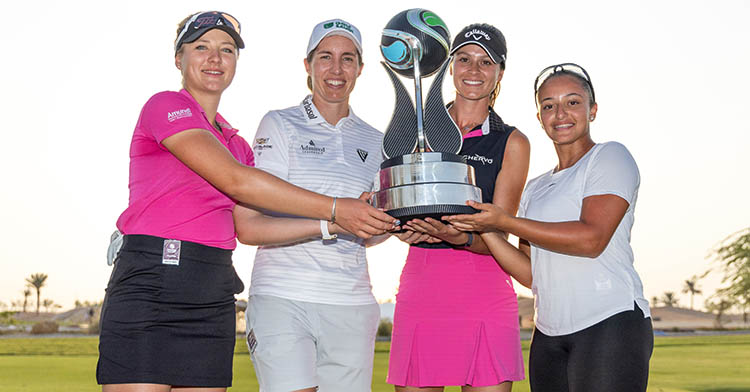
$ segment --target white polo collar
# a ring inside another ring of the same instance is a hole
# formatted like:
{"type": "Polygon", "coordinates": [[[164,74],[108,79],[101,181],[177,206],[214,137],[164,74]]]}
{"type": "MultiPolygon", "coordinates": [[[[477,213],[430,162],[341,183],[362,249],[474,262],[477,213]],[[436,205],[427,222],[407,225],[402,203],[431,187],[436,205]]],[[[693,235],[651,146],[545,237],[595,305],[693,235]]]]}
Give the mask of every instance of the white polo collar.
{"type": "Polygon", "coordinates": [[[312,100],[312,95],[307,95],[303,100],[300,105],[300,109],[305,119],[308,124],[314,124],[325,123],[326,121],[319,112],[315,106],[312,100]]]}
{"type": "Polygon", "coordinates": [[[335,128],[337,128],[349,121],[357,121],[358,117],[354,113],[350,105],[348,109],[349,115],[339,120],[339,124],[329,124],[322,116],[313,102],[312,95],[307,95],[302,101],[299,108],[308,125],[315,124],[325,124],[335,128]]]}

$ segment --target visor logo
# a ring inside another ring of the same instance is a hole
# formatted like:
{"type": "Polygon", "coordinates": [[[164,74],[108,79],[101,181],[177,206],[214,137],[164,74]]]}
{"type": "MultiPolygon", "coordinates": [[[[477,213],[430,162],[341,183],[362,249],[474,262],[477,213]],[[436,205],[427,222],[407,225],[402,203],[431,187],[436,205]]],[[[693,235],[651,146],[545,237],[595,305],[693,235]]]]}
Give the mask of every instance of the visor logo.
{"type": "Polygon", "coordinates": [[[194,22],[193,28],[198,29],[204,26],[208,26],[221,24],[221,23],[220,19],[216,16],[207,16],[199,18],[194,22]]]}

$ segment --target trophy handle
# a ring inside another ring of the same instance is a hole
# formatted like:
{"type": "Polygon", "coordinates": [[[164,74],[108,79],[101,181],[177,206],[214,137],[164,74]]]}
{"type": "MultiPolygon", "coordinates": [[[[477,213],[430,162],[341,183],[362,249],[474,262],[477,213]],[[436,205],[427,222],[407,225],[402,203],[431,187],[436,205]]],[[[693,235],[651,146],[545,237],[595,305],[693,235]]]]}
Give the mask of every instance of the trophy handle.
{"type": "Polygon", "coordinates": [[[390,158],[402,155],[413,153],[417,145],[418,133],[416,126],[417,122],[417,118],[415,110],[409,94],[403,84],[392,70],[387,66],[385,62],[381,62],[392,82],[396,95],[395,107],[393,115],[384,135],[382,146],[382,152],[386,158],[390,158]]]}
{"type": "Polygon", "coordinates": [[[442,66],[432,83],[426,99],[424,116],[425,116],[424,132],[426,141],[428,146],[431,151],[451,153],[458,154],[462,148],[463,138],[459,129],[448,112],[442,96],[442,84],[444,76],[450,64],[449,58],[442,66]]]}

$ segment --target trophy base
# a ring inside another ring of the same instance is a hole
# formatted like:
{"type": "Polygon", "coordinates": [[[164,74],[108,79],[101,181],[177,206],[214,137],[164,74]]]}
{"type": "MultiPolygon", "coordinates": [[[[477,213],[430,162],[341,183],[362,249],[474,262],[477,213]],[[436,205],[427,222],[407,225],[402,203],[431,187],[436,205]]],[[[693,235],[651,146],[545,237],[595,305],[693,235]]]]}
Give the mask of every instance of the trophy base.
{"type": "Polygon", "coordinates": [[[481,189],[475,185],[474,168],[466,163],[462,157],[454,154],[435,152],[427,152],[404,155],[392,158],[382,163],[371,202],[374,207],[381,209],[404,224],[410,220],[429,217],[438,220],[447,215],[468,214],[477,214],[478,210],[466,205],[467,200],[482,202],[481,189]]]}
{"type": "Polygon", "coordinates": [[[402,224],[414,219],[424,219],[428,217],[440,221],[442,217],[447,215],[468,214],[473,214],[479,211],[467,205],[441,204],[435,204],[433,205],[426,205],[398,208],[384,211],[389,215],[400,220],[402,224]]]}

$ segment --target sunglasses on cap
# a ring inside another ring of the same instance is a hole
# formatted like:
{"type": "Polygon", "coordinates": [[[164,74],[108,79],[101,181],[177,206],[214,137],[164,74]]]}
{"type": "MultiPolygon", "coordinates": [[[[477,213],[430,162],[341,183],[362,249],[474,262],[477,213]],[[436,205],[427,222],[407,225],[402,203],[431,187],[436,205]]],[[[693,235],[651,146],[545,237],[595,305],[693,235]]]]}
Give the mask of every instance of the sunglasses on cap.
{"type": "Polygon", "coordinates": [[[238,48],[244,48],[244,43],[240,35],[241,30],[241,26],[238,20],[228,13],[216,11],[211,11],[207,12],[199,12],[190,17],[179,34],[175,42],[175,51],[178,51],[183,44],[193,42],[199,38],[206,32],[214,28],[218,28],[228,33],[234,40],[238,48]]]}
{"type": "Polygon", "coordinates": [[[586,70],[582,67],[573,63],[564,63],[550,66],[543,69],[536,78],[534,84],[535,97],[541,85],[550,77],[561,72],[571,73],[579,77],[585,81],[591,90],[591,97],[593,102],[596,102],[594,90],[591,80],[586,70]]]}

